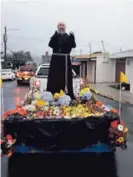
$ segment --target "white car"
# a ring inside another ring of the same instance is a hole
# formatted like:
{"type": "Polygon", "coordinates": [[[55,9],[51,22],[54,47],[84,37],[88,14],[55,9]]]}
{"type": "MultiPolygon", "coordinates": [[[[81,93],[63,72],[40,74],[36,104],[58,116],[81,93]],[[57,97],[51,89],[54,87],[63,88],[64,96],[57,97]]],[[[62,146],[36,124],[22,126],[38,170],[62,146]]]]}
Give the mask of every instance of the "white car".
{"type": "Polygon", "coordinates": [[[3,80],[13,80],[11,81],[15,80],[16,77],[14,72],[10,69],[2,69],[0,74],[1,74],[2,81],[3,80]]]}
{"type": "MultiPolygon", "coordinates": [[[[47,87],[47,82],[49,70],[49,66],[51,65],[48,64],[43,64],[39,66],[36,71],[35,76],[36,77],[32,77],[30,80],[30,89],[32,89],[34,87],[35,83],[39,83],[39,86],[41,91],[45,91],[47,87]]],[[[79,93],[81,80],[80,77],[77,76],[74,70],[72,70],[73,76],[73,84],[74,94],[77,95],[79,93]]]]}

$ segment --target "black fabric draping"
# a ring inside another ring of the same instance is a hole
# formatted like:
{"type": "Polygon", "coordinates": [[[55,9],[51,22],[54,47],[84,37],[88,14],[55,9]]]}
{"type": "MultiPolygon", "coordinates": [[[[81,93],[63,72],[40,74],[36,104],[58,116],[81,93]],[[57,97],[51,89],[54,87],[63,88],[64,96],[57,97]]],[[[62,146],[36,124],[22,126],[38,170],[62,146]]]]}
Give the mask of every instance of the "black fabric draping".
{"type": "Polygon", "coordinates": [[[8,134],[10,134],[17,140],[17,144],[23,144],[28,145],[46,150],[50,150],[71,149],[76,149],[83,148],[90,145],[95,144],[97,144],[99,141],[104,143],[108,143],[108,134],[109,134],[108,130],[110,126],[110,123],[115,120],[118,120],[119,118],[117,114],[110,113],[106,113],[104,116],[100,117],[77,118],[71,119],[42,119],[22,120],[21,116],[17,119],[14,119],[13,116],[9,117],[4,122],[4,137],[8,134]]]}

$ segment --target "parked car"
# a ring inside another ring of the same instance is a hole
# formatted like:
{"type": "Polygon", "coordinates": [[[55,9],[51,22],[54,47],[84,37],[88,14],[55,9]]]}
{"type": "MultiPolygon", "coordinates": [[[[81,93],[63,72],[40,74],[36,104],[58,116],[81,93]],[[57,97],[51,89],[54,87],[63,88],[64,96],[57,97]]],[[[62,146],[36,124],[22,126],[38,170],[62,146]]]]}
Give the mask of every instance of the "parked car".
{"type": "MultiPolygon", "coordinates": [[[[35,76],[30,79],[30,88],[31,90],[34,86],[36,82],[37,83],[42,91],[45,90],[46,90],[47,84],[48,75],[49,71],[49,66],[51,65],[47,64],[43,64],[39,66],[38,67],[36,71],[35,76]]],[[[79,76],[77,76],[74,70],[72,70],[73,76],[73,84],[74,94],[77,95],[80,89],[80,88],[82,81],[79,76]]]]}
{"type": "Polygon", "coordinates": [[[13,69],[2,69],[1,72],[1,76],[2,80],[12,80],[12,81],[16,79],[16,77],[13,71],[11,70],[13,69]]]}

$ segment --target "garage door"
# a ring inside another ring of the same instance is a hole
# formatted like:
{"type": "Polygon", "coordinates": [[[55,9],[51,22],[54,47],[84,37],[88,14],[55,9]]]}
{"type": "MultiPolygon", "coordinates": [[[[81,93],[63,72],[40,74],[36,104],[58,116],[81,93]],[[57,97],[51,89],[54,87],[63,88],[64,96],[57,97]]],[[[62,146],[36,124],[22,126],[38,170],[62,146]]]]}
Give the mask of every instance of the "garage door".
{"type": "Polygon", "coordinates": [[[126,73],[125,72],[125,61],[116,61],[116,76],[115,80],[118,84],[120,81],[120,72],[126,73]]]}

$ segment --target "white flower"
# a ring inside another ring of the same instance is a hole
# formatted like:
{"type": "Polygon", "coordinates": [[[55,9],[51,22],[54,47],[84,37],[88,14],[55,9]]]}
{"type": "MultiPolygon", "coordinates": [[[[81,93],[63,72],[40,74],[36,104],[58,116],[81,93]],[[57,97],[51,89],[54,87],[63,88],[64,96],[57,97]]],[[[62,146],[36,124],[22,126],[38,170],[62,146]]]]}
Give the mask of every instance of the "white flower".
{"type": "Polygon", "coordinates": [[[35,111],[36,109],[34,105],[25,105],[24,108],[25,109],[28,111],[35,111]]]}
{"type": "Polygon", "coordinates": [[[31,105],[34,105],[35,106],[37,101],[35,100],[33,101],[32,101],[31,105]]]}
{"type": "Polygon", "coordinates": [[[48,111],[49,107],[48,106],[44,106],[43,109],[44,113],[46,111],[48,111]]]}
{"type": "Polygon", "coordinates": [[[59,108],[58,110],[54,110],[54,112],[52,112],[56,115],[59,115],[60,113],[59,108]]]}
{"type": "Polygon", "coordinates": [[[123,131],[124,129],[123,125],[119,124],[117,128],[118,128],[119,131],[123,131]]]}

